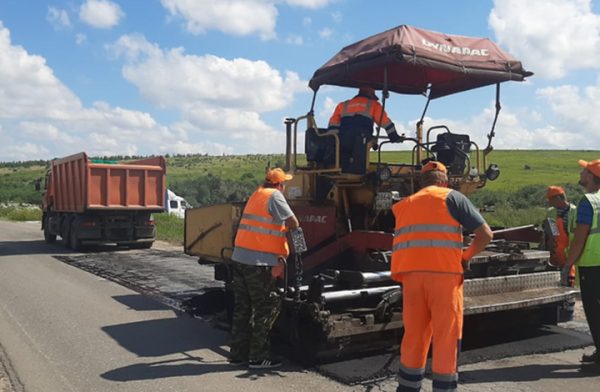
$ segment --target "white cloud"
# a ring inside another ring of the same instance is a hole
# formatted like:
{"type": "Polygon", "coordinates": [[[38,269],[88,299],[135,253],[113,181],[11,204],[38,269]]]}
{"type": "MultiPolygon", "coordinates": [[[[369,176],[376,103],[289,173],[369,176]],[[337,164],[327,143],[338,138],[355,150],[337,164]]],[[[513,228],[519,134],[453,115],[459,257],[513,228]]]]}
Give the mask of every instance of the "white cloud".
{"type": "Polygon", "coordinates": [[[69,19],[68,13],[64,10],[53,7],[48,7],[48,11],[46,17],[47,21],[51,23],[55,29],[67,28],[71,26],[70,17],[69,19]]]}
{"type": "Polygon", "coordinates": [[[303,38],[302,36],[294,34],[289,34],[287,38],[286,39],[286,43],[296,45],[301,45],[304,43],[303,38]]]}
{"type": "Polygon", "coordinates": [[[288,72],[283,75],[264,61],[253,61],[241,58],[230,60],[212,55],[199,56],[186,54],[182,48],[163,51],[140,36],[123,36],[110,48],[113,53],[126,57],[128,62],[123,69],[123,74],[126,79],[135,85],[146,99],[163,108],[175,108],[186,112],[198,106],[215,108],[222,107],[259,112],[266,112],[281,109],[290,104],[295,92],[307,91],[306,82],[301,81],[296,73],[288,72]]]}
{"type": "Polygon", "coordinates": [[[277,14],[277,9],[270,1],[256,0],[221,0],[217,1],[209,0],[161,0],[162,6],[168,10],[171,16],[184,18],[186,30],[193,34],[198,35],[212,29],[239,36],[243,36],[257,33],[264,39],[270,39],[275,37],[275,29],[277,14]]]}
{"type": "MultiPolygon", "coordinates": [[[[264,40],[276,38],[275,28],[278,15],[277,5],[283,3],[292,6],[314,9],[325,7],[336,0],[202,0],[161,0],[161,4],[169,13],[171,17],[184,19],[186,30],[192,34],[197,35],[202,34],[209,30],[217,30],[227,34],[242,36],[257,34],[264,40]]],[[[302,23],[306,26],[311,23],[311,18],[304,18],[302,23]]]]}
{"type": "Polygon", "coordinates": [[[306,27],[311,25],[312,23],[312,18],[308,17],[304,17],[302,21],[302,25],[306,27]]]}
{"type": "Polygon", "coordinates": [[[600,149],[600,77],[596,85],[582,88],[576,86],[568,85],[544,88],[537,91],[539,97],[546,101],[558,119],[557,123],[554,129],[557,133],[556,138],[563,143],[561,148],[573,148],[600,149]]]}
{"type": "Polygon", "coordinates": [[[233,154],[234,152],[231,147],[221,143],[191,143],[179,141],[171,145],[170,145],[168,149],[161,149],[161,154],[207,154],[212,155],[233,154]]]}
{"type": "Polygon", "coordinates": [[[181,152],[192,153],[261,153],[284,152],[284,126],[276,129],[266,122],[262,114],[287,107],[298,92],[309,92],[308,88],[296,73],[274,69],[267,62],[242,59],[226,59],[211,55],[197,56],[187,54],[181,49],[164,50],[140,36],[126,36],[110,47],[110,53],[125,60],[123,75],[134,84],[149,101],[180,113],[180,120],[167,126],[160,123],[148,113],[114,106],[106,102],[96,102],[91,106],[85,106],[77,96],[57,78],[43,57],[28,53],[24,48],[12,44],[9,31],[0,23],[0,137],[5,148],[0,151],[0,160],[46,159],[86,151],[89,155],[148,154],[181,152]]]}
{"type": "Polygon", "coordinates": [[[322,128],[324,128],[328,126],[328,122],[330,117],[334,111],[336,106],[337,106],[337,102],[332,99],[331,97],[327,96],[324,101],[323,104],[322,108],[318,115],[319,119],[322,120],[322,124],[318,124],[322,128]]]}
{"type": "Polygon", "coordinates": [[[24,135],[33,140],[43,140],[68,144],[72,145],[81,142],[81,139],[68,134],[67,132],[63,132],[54,125],[46,122],[24,121],[19,124],[19,128],[24,135]]]}
{"type": "MultiPolygon", "coordinates": [[[[497,149],[600,149],[600,133],[596,128],[582,133],[582,126],[594,120],[572,123],[570,117],[565,116],[563,120],[556,123],[540,121],[538,113],[527,108],[516,109],[509,106],[504,106],[499,115],[492,144],[497,149]]],[[[464,120],[425,117],[425,129],[437,125],[446,125],[452,132],[469,134],[471,140],[476,142],[483,149],[487,144],[487,136],[492,125],[495,111],[492,103],[478,114],[464,120]]],[[[554,92],[548,91],[541,91],[540,96],[546,98],[551,96],[554,92]]],[[[415,129],[416,119],[408,124],[407,129],[415,129]]],[[[570,99],[568,95],[559,101],[570,99]]],[[[597,109],[600,117],[600,108],[597,109]]]]}
{"type": "Polygon", "coordinates": [[[571,70],[589,68],[600,69],[600,15],[593,13],[591,0],[494,0],[494,6],[489,17],[489,23],[496,35],[498,42],[518,58],[529,68],[539,76],[551,79],[561,78],[571,70]]]}
{"type": "Polygon", "coordinates": [[[86,35],[81,33],[77,33],[75,37],[75,41],[77,45],[80,45],[84,43],[87,39],[86,35]]]}
{"type": "Polygon", "coordinates": [[[295,6],[303,7],[305,8],[316,9],[324,7],[331,3],[335,1],[336,0],[285,0],[285,1],[288,5],[295,6]]]}
{"type": "Polygon", "coordinates": [[[42,57],[30,54],[21,47],[12,45],[9,31],[0,23],[0,115],[0,139],[5,147],[0,153],[0,161],[15,160],[45,159],[67,155],[84,150],[91,155],[105,155],[142,153],[146,154],[157,153],[159,148],[168,148],[170,141],[176,142],[180,135],[157,122],[147,113],[112,106],[106,103],[99,102],[88,108],[84,107],[79,99],[58,79],[42,57]]]}
{"type": "Polygon", "coordinates": [[[338,12],[333,12],[331,15],[334,22],[339,24],[340,23],[343,21],[343,16],[341,12],[337,11],[338,12]]]}
{"type": "Polygon", "coordinates": [[[198,56],[185,53],[182,48],[162,49],[139,35],[122,36],[115,44],[108,47],[111,53],[126,60],[123,70],[124,77],[136,86],[145,98],[159,107],[178,110],[183,120],[172,126],[184,139],[199,139],[201,134],[204,144],[211,143],[215,146],[223,144],[233,148],[237,152],[257,152],[282,151],[284,144],[282,130],[275,130],[261,119],[260,113],[275,111],[289,106],[296,93],[309,91],[305,81],[301,80],[295,72],[282,73],[263,61],[253,61],[241,58],[231,60],[211,55],[198,56]]]}
{"type": "Polygon", "coordinates": [[[42,157],[47,155],[49,151],[43,146],[39,145],[29,142],[25,142],[17,144],[11,146],[11,150],[6,154],[7,160],[20,161],[34,160],[37,157],[42,157]]]}
{"type": "Polygon", "coordinates": [[[124,56],[127,62],[136,62],[143,57],[145,58],[162,57],[162,51],[158,45],[148,42],[142,34],[132,34],[130,35],[121,36],[115,44],[105,46],[108,52],[116,57],[124,56]]]}
{"type": "Polygon", "coordinates": [[[333,32],[333,30],[329,28],[325,28],[321,30],[318,33],[321,38],[326,39],[330,38],[332,36],[333,32]]]}
{"type": "Polygon", "coordinates": [[[108,0],[87,0],[80,6],[79,18],[85,23],[95,28],[108,29],[118,25],[120,21],[125,15],[118,4],[108,0]]]}
{"type": "Polygon", "coordinates": [[[22,47],[11,45],[10,32],[0,23],[0,86],[0,119],[12,119],[41,117],[51,119],[63,119],[68,117],[71,110],[82,107],[79,99],[57,79],[43,57],[28,54],[22,47]]]}

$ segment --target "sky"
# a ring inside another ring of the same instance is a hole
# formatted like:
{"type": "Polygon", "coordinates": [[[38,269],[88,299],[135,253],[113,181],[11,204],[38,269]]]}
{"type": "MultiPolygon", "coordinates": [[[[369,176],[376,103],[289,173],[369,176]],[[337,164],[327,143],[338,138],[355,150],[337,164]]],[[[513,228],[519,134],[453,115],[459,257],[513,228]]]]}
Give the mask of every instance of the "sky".
{"type": "MultiPolygon", "coordinates": [[[[493,146],[498,149],[575,149],[600,150],[600,7],[597,0],[463,0],[457,1],[337,0],[0,0],[0,162],[6,162],[56,158],[84,151],[93,156],[169,154],[256,154],[285,152],[285,118],[302,116],[309,110],[313,95],[307,84],[314,72],[345,46],[369,36],[405,24],[449,34],[490,38],[535,74],[524,82],[507,82],[502,85],[502,106],[493,146]]],[[[493,120],[495,89],[490,86],[434,100],[429,106],[424,127],[446,125],[455,133],[467,133],[480,145],[484,145],[493,120]]],[[[401,133],[413,136],[427,98],[392,93],[385,108],[401,133]]],[[[325,86],[318,91],[315,106],[318,126],[325,127],[336,103],[356,94],[353,89],[325,86]]]]}

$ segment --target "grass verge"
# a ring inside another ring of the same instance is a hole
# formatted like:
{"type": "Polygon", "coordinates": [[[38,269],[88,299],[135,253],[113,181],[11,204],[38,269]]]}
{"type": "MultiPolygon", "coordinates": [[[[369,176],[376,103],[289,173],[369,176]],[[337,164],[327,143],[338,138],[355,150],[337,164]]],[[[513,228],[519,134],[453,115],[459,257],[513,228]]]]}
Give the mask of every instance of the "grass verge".
{"type": "Polygon", "coordinates": [[[40,221],[42,216],[42,211],[38,208],[34,208],[15,206],[4,206],[0,208],[0,219],[5,219],[13,221],[40,221]]]}
{"type": "Polygon", "coordinates": [[[183,245],[184,220],[172,214],[162,213],[152,215],[154,216],[157,232],[157,240],[160,240],[179,245],[183,245]]]}

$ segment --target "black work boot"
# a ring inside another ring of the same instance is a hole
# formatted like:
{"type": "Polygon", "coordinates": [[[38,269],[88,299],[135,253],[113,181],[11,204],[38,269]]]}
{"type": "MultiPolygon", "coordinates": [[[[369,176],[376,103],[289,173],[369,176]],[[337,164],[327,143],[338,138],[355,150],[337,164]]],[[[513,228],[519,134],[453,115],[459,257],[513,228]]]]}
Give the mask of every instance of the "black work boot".
{"type": "Polygon", "coordinates": [[[600,363],[600,354],[597,349],[591,354],[584,354],[581,359],[581,362],[584,363],[600,363]]]}

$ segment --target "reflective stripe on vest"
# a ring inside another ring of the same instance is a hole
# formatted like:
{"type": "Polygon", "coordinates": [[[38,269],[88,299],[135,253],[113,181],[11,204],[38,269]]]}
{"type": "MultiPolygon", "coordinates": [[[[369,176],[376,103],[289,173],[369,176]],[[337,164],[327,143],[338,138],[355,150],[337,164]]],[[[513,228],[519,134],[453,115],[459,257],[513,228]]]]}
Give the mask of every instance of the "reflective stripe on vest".
{"type": "Polygon", "coordinates": [[[434,186],[429,186],[394,205],[393,210],[396,221],[391,269],[393,277],[404,272],[419,271],[462,273],[463,271],[461,263],[463,242],[461,225],[451,216],[446,204],[446,198],[452,189],[434,186]]]}
{"type": "Polygon", "coordinates": [[[394,235],[396,236],[404,233],[419,232],[437,232],[458,233],[462,233],[461,227],[447,225],[435,224],[417,224],[414,225],[403,227],[395,231],[394,235]]]}
{"type": "Polygon", "coordinates": [[[258,233],[264,234],[281,237],[285,237],[285,233],[280,231],[267,229],[259,227],[257,227],[245,224],[240,224],[238,229],[252,231],[258,233]]]}
{"type": "Polygon", "coordinates": [[[271,217],[265,217],[257,215],[249,214],[244,213],[243,215],[242,213],[242,219],[252,220],[260,222],[262,222],[270,224],[276,224],[273,218],[271,217]]]}
{"type": "Polygon", "coordinates": [[[399,249],[416,248],[461,248],[461,250],[463,246],[462,242],[453,241],[445,240],[408,240],[410,241],[401,242],[393,246],[393,252],[399,249]]]}
{"type": "Polygon", "coordinates": [[[593,194],[586,194],[584,195],[590,203],[593,209],[593,218],[589,233],[585,243],[585,246],[582,253],[577,262],[577,266],[600,266],[600,229],[599,225],[600,219],[600,191],[593,194]]]}
{"type": "Polygon", "coordinates": [[[339,130],[343,118],[349,119],[355,116],[360,116],[376,123],[385,129],[388,135],[391,133],[396,132],[395,126],[382,107],[376,100],[360,95],[358,95],[353,98],[337,105],[335,110],[329,121],[329,129],[334,130],[339,130]]]}
{"type": "Polygon", "coordinates": [[[244,209],[235,239],[235,247],[247,249],[268,254],[287,257],[289,254],[289,249],[285,233],[286,229],[283,223],[277,223],[268,212],[268,201],[276,190],[273,188],[261,188],[255,191],[249,199],[244,209]]]}
{"type": "Polygon", "coordinates": [[[354,102],[354,99],[344,102],[343,109],[342,108],[341,118],[354,116],[357,115],[363,116],[369,119],[373,120],[373,117],[371,113],[371,108],[374,102],[368,98],[366,104],[359,102],[354,102]],[[365,108],[360,111],[350,111],[350,106],[356,107],[361,106],[365,108]]]}

